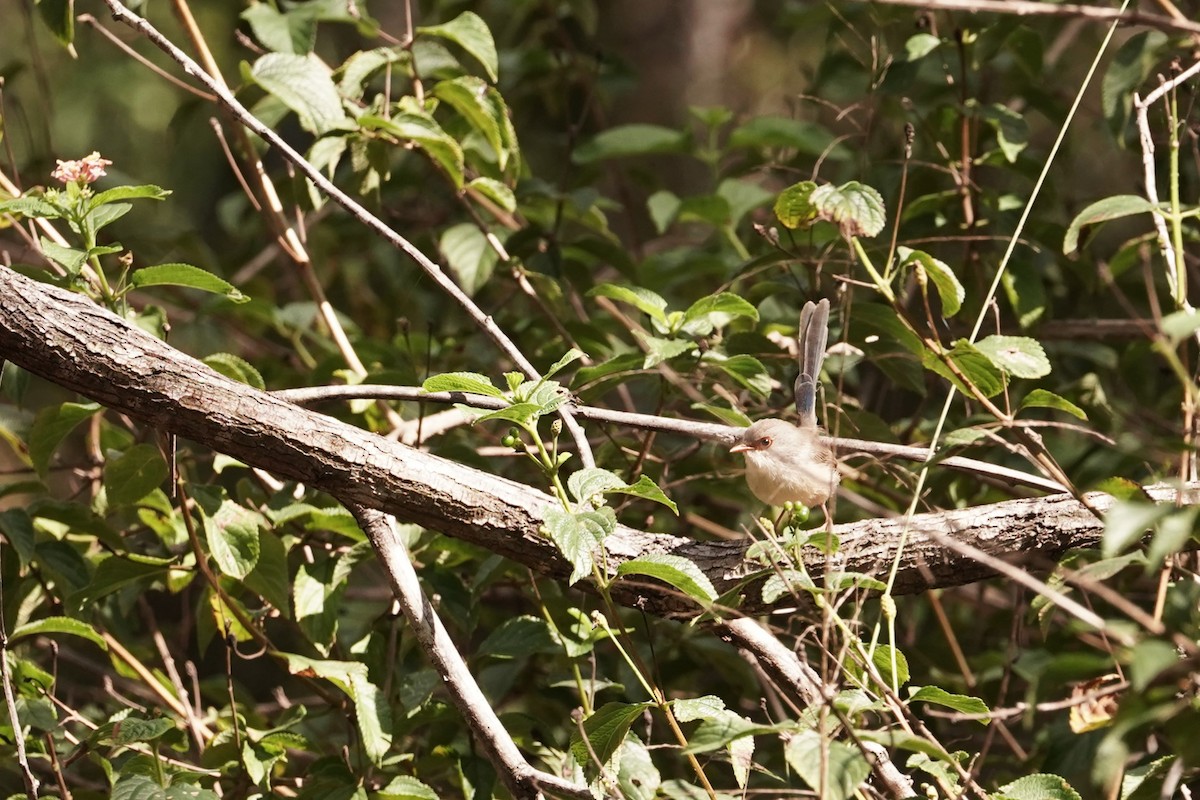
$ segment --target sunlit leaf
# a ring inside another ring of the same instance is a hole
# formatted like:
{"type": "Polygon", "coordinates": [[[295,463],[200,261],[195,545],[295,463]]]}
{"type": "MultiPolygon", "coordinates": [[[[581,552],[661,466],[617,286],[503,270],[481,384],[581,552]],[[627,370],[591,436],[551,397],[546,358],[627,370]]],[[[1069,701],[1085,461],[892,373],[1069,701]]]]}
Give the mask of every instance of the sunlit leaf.
{"type": "Polygon", "coordinates": [[[711,581],[695,563],[681,556],[662,553],[653,553],[624,562],[618,568],[617,572],[621,577],[635,574],[649,576],[665,582],[687,595],[700,604],[706,605],[716,600],[718,595],[711,581]]]}
{"type": "Polygon", "coordinates": [[[418,27],[416,31],[418,35],[436,37],[453,42],[464,50],[481,65],[492,82],[498,81],[498,56],[494,40],[489,28],[482,18],[472,11],[465,11],[456,18],[440,25],[418,27]]]}

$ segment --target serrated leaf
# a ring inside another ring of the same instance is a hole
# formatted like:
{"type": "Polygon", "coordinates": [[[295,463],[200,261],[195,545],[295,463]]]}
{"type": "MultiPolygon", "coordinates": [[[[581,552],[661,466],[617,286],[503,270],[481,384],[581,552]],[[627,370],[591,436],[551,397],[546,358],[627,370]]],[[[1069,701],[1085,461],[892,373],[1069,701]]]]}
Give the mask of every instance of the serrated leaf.
{"type": "Polygon", "coordinates": [[[613,490],[626,487],[626,483],[612,471],[599,468],[582,468],[571,474],[568,480],[568,490],[578,503],[584,503],[596,495],[600,495],[613,490]]]}
{"type": "Polygon", "coordinates": [[[924,252],[901,246],[897,250],[900,268],[921,269],[927,277],[933,281],[941,300],[944,316],[951,317],[958,313],[965,298],[965,290],[948,265],[924,252]]]}
{"type": "Polygon", "coordinates": [[[487,142],[497,157],[497,166],[502,172],[506,169],[510,154],[504,131],[507,115],[506,105],[498,92],[481,79],[473,76],[461,76],[453,79],[440,81],[433,86],[433,94],[455,109],[487,142]]]}
{"type": "Polygon", "coordinates": [[[512,214],[516,209],[516,200],[513,191],[505,184],[495,179],[484,177],[476,177],[467,184],[467,188],[486,198],[502,210],[512,214]]]}
{"type": "Polygon", "coordinates": [[[585,357],[586,354],[577,348],[572,347],[556,362],[544,373],[543,378],[547,379],[551,378],[564,368],[575,361],[585,357]]]}
{"type": "Polygon", "coordinates": [[[423,391],[431,393],[436,392],[459,392],[482,395],[499,398],[504,398],[503,392],[494,385],[488,377],[478,373],[466,372],[455,372],[432,376],[423,382],[422,387],[423,391]]]}
{"type": "Polygon", "coordinates": [[[809,224],[817,219],[818,210],[812,202],[812,194],[817,188],[817,184],[812,181],[803,181],[784,189],[779,195],[774,205],[774,214],[786,228],[795,229],[809,224]]]}
{"type": "Polygon", "coordinates": [[[1081,800],[1079,793],[1075,791],[1065,779],[1057,775],[1047,774],[1035,774],[1024,776],[1001,787],[997,790],[997,794],[1008,800],[1081,800]]]}
{"type": "Polygon", "coordinates": [[[591,769],[595,769],[597,760],[601,766],[606,764],[624,740],[632,725],[651,704],[643,702],[631,704],[611,702],[604,705],[582,723],[582,736],[578,728],[573,732],[571,738],[570,749],[578,764],[591,769]]]}
{"type": "Polygon", "coordinates": [[[1136,195],[1117,195],[1100,200],[1088,206],[1072,220],[1064,236],[1063,252],[1067,255],[1074,253],[1078,247],[1079,236],[1083,227],[1098,224],[1131,215],[1153,212],[1157,207],[1142,196],[1136,195]]]}
{"type": "Polygon", "coordinates": [[[642,369],[649,369],[671,359],[698,349],[696,343],[689,339],[662,338],[636,331],[635,335],[643,344],[646,352],[642,362],[642,369]]]}
{"type": "Polygon", "coordinates": [[[1042,346],[1037,340],[1027,337],[991,335],[976,343],[976,348],[987,356],[995,366],[1018,378],[1034,379],[1043,377],[1051,372],[1051,366],[1042,346]]]}
{"type": "MultiPolygon", "coordinates": [[[[988,356],[965,340],[958,340],[947,354],[961,373],[966,376],[984,397],[991,397],[1003,390],[1005,383],[1004,376],[988,356]]],[[[958,388],[968,394],[974,394],[952,370],[931,352],[925,351],[922,361],[927,368],[948,379],[958,388]]]]}
{"type": "Polygon", "coordinates": [[[713,694],[700,697],[694,698],[681,698],[671,702],[671,708],[678,722],[688,722],[700,719],[714,719],[726,710],[725,702],[713,694]]]}
{"type": "Polygon", "coordinates": [[[575,149],[571,157],[577,164],[588,164],[603,160],[642,155],[685,152],[690,139],[686,133],[662,126],[647,124],[629,124],[612,127],[598,134],[594,138],[575,149]]]}
{"type": "Polygon", "coordinates": [[[636,483],[611,490],[614,493],[627,494],[656,502],[669,508],[674,514],[678,515],[678,507],[662,490],[655,482],[645,475],[641,475],[636,483]]]}
{"type": "Polygon", "coordinates": [[[691,305],[684,314],[683,330],[698,335],[706,335],[715,327],[723,327],[736,318],[745,317],[758,322],[759,316],[757,309],[750,303],[738,295],[726,292],[701,298],[691,305]],[[689,327],[699,322],[705,323],[706,329],[693,330],[689,327]]]}
{"type": "Polygon", "coordinates": [[[432,159],[450,178],[457,189],[464,185],[464,158],[461,145],[452,137],[448,135],[434,119],[427,114],[407,111],[386,118],[375,115],[362,115],[357,122],[363,129],[382,131],[402,141],[414,143],[432,159]]]}
{"type": "MultiPolygon", "coordinates": [[[[786,596],[790,595],[797,590],[802,590],[815,594],[818,588],[809,575],[803,570],[787,568],[782,568],[773,572],[762,585],[761,594],[764,603],[771,604],[786,596]]],[[[774,552],[774,547],[766,548],[768,556],[774,552]]]]}
{"type": "Polygon", "coordinates": [[[238,381],[261,391],[265,391],[265,381],[257,369],[247,361],[239,356],[227,353],[214,353],[202,358],[203,362],[215,371],[233,380],[238,381]]]}
{"type": "Polygon", "coordinates": [[[126,745],[135,743],[152,741],[159,738],[177,727],[173,719],[163,717],[150,719],[131,716],[117,722],[112,723],[111,728],[104,726],[97,730],[92,736],[99,734],[101,739],[115,745],[126,745]]]}
{"type": "Polygon", "coordinates": [[[586,293],[590,297],[603,296],[633,306],[660,323],[666,324],[665,310],[668,303],[659,295],[647,289],[635,286],[631,287],[605,283],[594,287],[586,293]]]}
{"type": "Polygon", "coordinates": [[[104,650],[108,649],[107,643],[92,625],[77,619],[61,616],[51,616],[17,626],[10,635],[10,644],[22,638],[40,635],[46,635],[58,633],[67,634],[84,638],[94,643],[104,650]]]}
{"type": "Polygon", "coordinates": [[[440,795],[433,789],[416,778],[409,776],[398,776],[392,778],[389,783],[375,794],[376,800],[440,800],[440,795]]]}
{"type": "Polygon", "coordinates": [[[592,511],[571,513],[559,508],[547,509],[543,520],[545,532],[565,559],[572,565],[572,571],[567,584],[571,585],[591,573],[594,563],[592,553],[596,546],[616,528],[615,516],[610,508],[606,507],[592,511]]]}
{"type": "Polygon", "coordinates": [[[330,70],[319,58],[311,54],[269,53],[256,60],[249,72],[254,81],[295,113],[302,127],[311,133],[318,136],[340,128],[349,128],[352,122],[345,111],[330,70]]]}
{"type": "Polygon", "coordinates": [[[415,32],[419,35],[438,37],[455,43],[479,62],[492,82],[498,81],[498,56],[493,37],[490,30],[481,17],[470,11],[465,11],[454,19],[439,25],[418,27],[415,32]]]}
{"type": "Polygon", "coordinates": [[[707,605],[716,600],[718,595],[711,581],[695,563],[681,556],[663,553],[653,553],[642,557],[624,562],[618,567],[617,574],[622,577],[634,574],[644,575],[658,579],[676,588],[702,605],[707,605]]]}
{"type": "Polygon", "coordinates": [[[859,785],[869,776],[871,767],[859,749],[835,740],[824,740],[817,732],[809,730],[797,734],[790,739],[785,750],[785,757],[788,764],[811,788],[822,793],[823,800],[847,800],[854,797],[859,785]]]}
{"type": "Polygon", "coordinates": [[[882,231],[886,223],[884,201],[878,190],[856,181],[852,181],[837,187],[827,184],[814,190],[810,199],[819,217],[838,225],[843,237],[874,237],[882,231]]]}
{"type": "Polygon", "coordinates": [[[254,569],[258,561],[260,544],[259,535],[260,520],[258,515],[230,500],[224,500],[216,513],[204,516],[204,527],[209,552],[222,573],[239,580],[245,577],[254,569]]]}
{"type": "Polygon", "coordinates": [[[40,238],[40,249],[46,257],[58,264],[70,275],[78,275],[88,256],[85,251],[61,245],[45,237],[40,238]]]}
{"type": "Polygon", "coordinates": [[[172,191],[164,189],[155,185],[137,185],[135,186],[121,186],[100,192],[91,198],[88,205],[90,209],[96,209],[103,205],[131,199],[145,199],[162,200],[171,195],[172,191]]]}
{"type": "Polygon", "coordinates": [[[110,507],[117,508],[135,503],[157,488],[166,480],[168,472],[167,466],[158,448],[149,444],[136,444],[117,457],[108,461],[104,469],[104,485],[110,507]]]}
{"type": "Polygon", "coordinates": [[[140,269],[130,275],[130,283],[137,288],[160,285],[175,285],[212,293],[224,295],[234,302],[246,302],[250,299],[230,283],[207,271],[191,265],[180,263],[169,263],[140,269]]]}
{"type": "Polygon", "coordinates": [[[475,423],[493,420],[507,420],[523,426],[527,426],[542,413],[542,407],[535,403],[526,402],[522,403],[515,403],[507,407],[486,413],[479,416],[475,419],[475,423]]]}
{"type": "MultiPolygon", "coordinates": [[[[909,702],[925,702],[950,708],[965,714],[980,715],[987,715],[990,710],[981,699],[964,695],[950,693],[939,687],[933,686],[925,686],[910,692],[909,702]]],[[[988,724],[986,717],[980,720],[984,725],[988,724]]]]}
{"type": "Polygon", "coordinates": [[[1081,408],[1068,400],[1054,393],[1041,389],[1034,389],[1023,398],[1020,404],[1020,408],[1041,407],[1054,409],[1063,411],[1082,420],[1087,421],[1087,415],[1081,408]]]}

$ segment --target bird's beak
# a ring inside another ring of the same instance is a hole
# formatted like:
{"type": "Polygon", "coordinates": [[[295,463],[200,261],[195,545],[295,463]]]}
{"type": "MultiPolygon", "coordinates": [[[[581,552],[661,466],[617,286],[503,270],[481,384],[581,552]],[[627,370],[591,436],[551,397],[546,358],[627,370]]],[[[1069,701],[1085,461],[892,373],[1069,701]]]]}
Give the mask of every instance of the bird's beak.
{"type": "Polygon", "coordinates": [[[750,451],[756,449],[753,445],[742,442],[739,442],[729,449],[731,453],[736,453],[750,451]]]}

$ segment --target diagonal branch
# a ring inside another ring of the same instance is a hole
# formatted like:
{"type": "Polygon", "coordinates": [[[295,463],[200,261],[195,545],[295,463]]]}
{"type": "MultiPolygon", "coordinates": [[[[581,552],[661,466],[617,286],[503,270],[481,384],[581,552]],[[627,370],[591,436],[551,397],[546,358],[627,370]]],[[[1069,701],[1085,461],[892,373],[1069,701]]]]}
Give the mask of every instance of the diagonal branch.
{"type": "MultiPolygon", "coordinates": [[[[80,296],[0,268],[0,357],[152,426],[172,432],[247,463],[328,492],[347,505],[369,507],[476,544],[542,574],[562,578],[570,574],[571,566],[539,531],[548,510],[559,505],[552,497],[525,485],[399,444],[229,379],[80,296]]],[[[1068,549],[1095,546],[1103,532],[1102,523],[1068,494],[914,516],[893,591],[905,594],[973,582],[995,574],[995,568],[965,557],[942,543],[949,536],[982,552],[1043,571],[1068,549]]],[[[722,593],[743,585],[745,597],[738,613],[749,615],[780,610],[785,603],[765,604],[754,585],[771,572],[744,559],[749,542],[701,542],[619,526],[605,542],[607,568],[613,573],[622,562],[651,553],[671,553],[693,560],[722,593]]],[[[830,569],[879,574],[890,563],[905,520],[875,519],[832,527],[841,544],[830,569]]],[[[700,611],[691,600],[659,585],[622,580],[613,583],[613,598],[657,615],[693,617],[700,611]]],[[[1200,490],[1157,487],[1147,492],[1157,502],[1200,503],[1200,490]]],[[[813,575],[826,574],[826,557],[807,550],[807,567],[813,575]]],[[[1113,504],[1110,496],[1096,492],[1087,498],[1101,512],[1113,504]]]]}
{"type": "MultiPolygon", "coordinates": [[[[442,269],[418,248],[338,187],[271,128],[260,121],[244,107],[221,81],[215,79],[145,19],[138,16],[117,0],[104,0],[116,19],[144,35],[219,99],[221,105],[236,119],[275,148],[319,189],[367,228],[410,257],[439,288],[452,298],[528,378],[540,380],[540,373],[507,335],[442,269]]],[[[558,411],[578,448],[581,461],[587,466],[594,466],[594,458],[585,435],[565,404],[558,411]]]]}

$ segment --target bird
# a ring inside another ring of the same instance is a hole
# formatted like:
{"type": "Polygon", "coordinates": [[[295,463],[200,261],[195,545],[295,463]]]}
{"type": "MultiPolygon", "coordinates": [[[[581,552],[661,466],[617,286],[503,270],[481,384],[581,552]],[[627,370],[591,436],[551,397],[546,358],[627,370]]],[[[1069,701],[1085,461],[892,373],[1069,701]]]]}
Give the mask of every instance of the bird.
{"type": "Polygon", "coordinates": [[[835,490],[840,480],[836,457],[828,445],[821,441],[816,414],[817,386],[825,353],[828,332],[829,300],[824,298],[818,303],[808,302],[801,311],[799,337],[800,372],[794,384],[795,404],[799,417],[799,426],[778,418],[760,419],[745,429],[729,451],[746,455],[746,481],[752,493],[761,501],[771,506],[781,506],[788,502],[801,504],[808,508],[823,507],[835,490]]]}

